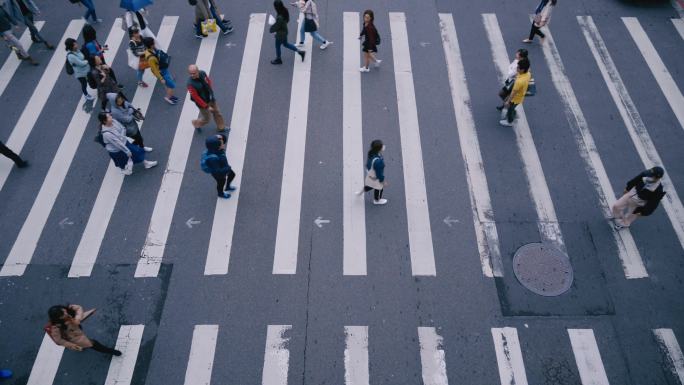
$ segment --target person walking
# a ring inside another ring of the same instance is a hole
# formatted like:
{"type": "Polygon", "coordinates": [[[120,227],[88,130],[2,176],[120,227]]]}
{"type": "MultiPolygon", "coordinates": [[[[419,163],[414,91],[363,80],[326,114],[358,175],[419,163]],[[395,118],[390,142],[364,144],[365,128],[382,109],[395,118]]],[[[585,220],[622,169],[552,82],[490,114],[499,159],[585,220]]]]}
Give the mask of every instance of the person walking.
{"type": "Polygon", "coordinates": [[[214,19],[217,21],[218,26],[221,30],[224,35],[231,33],[234,29],[230,20],[222,16],[217,4],[215,0],[208,0],[209,10],[214,19]]]}
{"type": "Polygon", "coordinates": [[[81,326],[82,322],[95,313],[96,309],[84,311],[81,305],[70,304],[68,305],[56,305],[49,308],[48,312],[49,322],[44,328],[45,332],[50,336],[54,343],[65,348],[76,351],[82,351],[89,348],[99,352],[115,356],[122,356],[121,352],[113,348],[106,347],[96,340],[88,338],[81,326]]]}
{"type": "Polygon", "coordinates": [[[90,64],[89,64],[84,55],[79,48],[78,44],[74,38],[67,38],[65,41],[65,49],[67,52],[66,56],[68,64],[72,67],[73,75],[80,83],[82,92],[87,101],[91,101],[95,98],[89,94],[87,90],[88,83],[87,78],[91,70],[90,64]]]}
{"type": "Polygon", "coordinates": [[[361,195],[366,192],[374,189],[374,198],[373,203],[376,205],[384,205],[389,201],[382,197],[384,192],[385,180],[384,171],[385,165],[383,155],[386,147],[380,139],[372,141],[367,155],[366,174],[364,182],[364,189],[358,192],[357,195],[361,195]]]}
{"type": "Polygon", "coordinates": [[[329,41],[321,36],[318,31],[320,27],[320,23],[317,6],[314,0],[299,0],[290,4],[298,7],[301,14],[303,14],[304,20],[300,27],[299,34],[300,38],[297,46],[300,48],[304,46],[305,34],[307,32],[311,34],[312,38],[322,43],[320,47],[321,50],[325,49],[334,42],[329,41]]]}
{"type": "Polygon", "coordinates": [[[218,106],[216,101],[212,82],[206,72],[199,69],[195,64],[191,64],[188,68],[188,72],[190,76],[187,82],[187,88],[193,101],[199,109],[199,114],[197,119],[192,120],[192,124],[198,131],[210,121],[210,114],[216,124],[217,130],[222,132],[227,130],[224,119],[218,106]]]}
{"type": "Polygon", "coordinates": [[[148,87],[147,83],[143,81],[144,71],[149,67],[145,58],[145,51],[146,49],[143,43],[143,38],[138,28],[134,26],[129,28],[129,50],[130,54],[129,60],[129,64],[136,72],[137,85],[144,88],[148,87]]]}
{"type": "Polygon", "coordinates": [[[18,59],[27,61],[36,67],[39,63],[32,58],[24,48],[21,43],[12,32],[14,24],[12,19],[2,7],[0,7],[0,33],[3,39],[11,50],[14,51],[18,59]]]}
{"type": "Polygon", "coordinates": [[[515,118],[516,113],[515,110],[517,106],[521,104],[524,100],[531,76],[529,71],[530,63],[526,57],[519,60],[517,68],[517,74],[511,92],[504,102],[504,109],[506,110],[505,117],[500,120],[499,122],[502,126],[511,127],[515,118]]]}
{"type": "Polygon", "coordinates": [[[216,185],[218,197],[226,199],[231,197],[230,191],[237,190],[231,184],[236,175],[227,161],[227,157],[225,151],[227,137],[223,134],[215,134],[207,138],[205,142],[206,148],[201,157],[200,164],[202,170],[207,173],[211,174],[216,181],[216,185]]]}
{"type": "Polygon", "coordinates": [[[132,164],[142,162],[147,169],[157,166],[158,161],[150,161],[145,159],[145,149],[128,141],[125,127],[120,123],[112,118],[112,114],[105,112],[99,112],[98,119],[101,125],[100,130],[102,137],[102,143],[105,147],[115,165],[121,169],[124,175],[130,175],[132,172],[132,164]]]}
{"type": "Polygon", "coordinates": [[[146,49],[144,56],[146,62],[152,72],[165,88],[166,92],[164,99],[169,104],[174,105],[178,103],[178,99],[174,94],[174,90],[176,86],[175,82],[169,71],[170,60],[170,56],[162,50],[156,48],[154,39],[149,37],[143,38],[143,43],[146,49]]]}
{"type": "Polygon", "coordinates": [[[16,24],[20,22],[24,23],[28,29],[29,29],[32,41],[38,43],[43,43],[48,50],[53,50],[54,46],[46,41],[39,32],[34,23],[34,16],[40,14],[40,10],[32,0],[4,0],[3,8],[7,11],[8,15],[14,19],[16,24]]]}
{"type": "Polygon", "coordinates": [[[84,6],[85,6],[87,10],[83,18],[86,22],[88,22],[88,18],[91,17],[93,23],[98,23],[102,22],[102,19],[98,18],[96,14],[96,10],[94,5],[93,0],[80,0],[80,3],[84,6]]]}
{"type": "Polygon", "coordinates": [[[647,216],[653,213],[666,193],[663,189],[661,180],[665,172],[662,167],[656,166],[642,172],[627,183],[622,197],[618,199],[612,207],[612,211],[614,219],[614,225],[617,230],[629,227],[638,218],[642,216],[647,216]]]}
{"type": "Polygon", "coordinates": [[[360,72],[370,72],[369,66],[371,61],[373,61],[376,67],[379,67],[382,60],[376,58],[377,46],[380,42],[380,37],[377,30],[374,25],[374,12],[371,10],[365,10],[363,16],[363,27],[358,39],[364,38],[362,44],[362,50],[364,53],[364,66],[360,68],[360,72]]]}
{"type": "Polygon", "coordinates": [[[276,59],[272,60],[271,64],[277,65],[282,64],[281,53],[281,46],[284,46],[300,55],[302,62],[304,61],[306,52],[302,50],[300,50],[292,44],[287,41],[288,33],[289,12],[281,0],[275,0],[273,4],[277,15],[274,24],[270,26],[269,33],[275,33],[275,37],[276,59]]]}
{"type": "Polygon", "coordinates": [[[200,39],[208,36],[202,29],[202,23],[210,19],[214,19],[224,35],[226,35],[234,31],[230,20],[226,20],[222,17],[215,1],[213,0],[190,0],[190,4],[195,6],[195,20],[194,24],[195,32],[195,36],[200,39]]]}
{"type": "Polygon", "coordinates": [[[23,168],[28,166],[29,165],[28,161],[22,159],[19,155],[15,153],[10,149],[1,141],[0,142],[0,153],[8,158],[13,161],[18,168],[23,168]]]}
{"type": "Polygon", "coordinates": [[[522,41],[525,43],[532,43],[535,35],[539,35],[542,43],[544,42],[545,34],[539,29],[547,25],[550,20],[551,14],[556,5],[557,0],[542,0],[538,6],[535,11],[535,15],[531,27],[530,33],[528,37],[522,41]]]}
{"type": "MultiPolygon", "coordinates": [[[[514,60],[509,64],[507,75],[504,84],[499,93],[500,98],[504,101],[510,94],[512,90],[517,74],[517,70],[519,61],[524,58],[528,58],[528,51],[525,49],[518,49],[515,54],[514,60]]],[[[503,104],[496,107],[500,111],[504,108],[503,104]]]]}
{"type": "Polygon", "coordinates": [[[140,118],[143,114],[133,106],[121,91],[114,93],[107,93],[106,97],[110,105],[110,111],[112,118],[120,123],[124,126],[126,136],[133,139],[133,143],[141,148],[146,152],[152,152],[153,148],[144,146],[144,140],[141,134],[137,120],[136,115],[140,118]]]}

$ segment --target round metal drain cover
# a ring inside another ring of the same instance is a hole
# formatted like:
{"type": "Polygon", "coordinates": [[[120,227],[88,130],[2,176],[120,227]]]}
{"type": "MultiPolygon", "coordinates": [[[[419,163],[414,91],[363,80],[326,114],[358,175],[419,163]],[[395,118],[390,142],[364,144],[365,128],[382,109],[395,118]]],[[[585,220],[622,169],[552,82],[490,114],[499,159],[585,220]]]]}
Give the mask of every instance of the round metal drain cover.
{"type": "Polygon", "coordinates": [[[573,280],[573,271],[568,256],[564,253],[556,248],[547,244],[537,243],[530,243],[519,248],[516,252],[513,258],[513,270],[518,280],[524,287],[537,294],[544,296],[557,296],[563,294],[571,287],[573,280]]]}

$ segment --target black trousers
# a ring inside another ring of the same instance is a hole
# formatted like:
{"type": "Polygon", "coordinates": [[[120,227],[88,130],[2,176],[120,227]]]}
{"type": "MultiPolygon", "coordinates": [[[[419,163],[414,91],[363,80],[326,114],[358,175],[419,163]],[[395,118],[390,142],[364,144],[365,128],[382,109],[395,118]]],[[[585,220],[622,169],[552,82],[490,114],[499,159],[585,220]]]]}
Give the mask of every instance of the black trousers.
{"type": "Polygon", "coordinates": [[[46,43],[46,40],[42,36],[38,30],[34,23],[34,15],[31,13],[27,13],[29,14],[23,15],[25,24],[29,29],[32,41],[39,43],[46,43]]]}
{"type": "Polygon", "coordinates": [[[23,161],[20,156],[15,153],[10,149],[2,142],[0,140],[0,153],[5,156],[12,160],[15,164],[19,164],[23,162],[23,161]]]}
{"type": "Polygon", "coordinates": [[[516,111],[515,110],[517,106],[518,105],[511,102],[508,108],[506,118],[508,122],[509,123],[513,123],[514,120],[516,115],[516,111]]]}
{"type": "Polygon", "coordinates": [[[532,24],[530,33],[528,38],[530,39],[528,40],[533,40],[535,35],[539,35],[542,38],[546,37],[544,33],[540,31],[540,27],[537,27],[533,22],[532,24]]]}
{"type": "Polygon", "coordinates": [[[79,77],[77,78],[81,86],[81,89],[84,96],[87,95],[88,95],[87,86],[88,88],[87,78],[85,77],[79,77]]]}
{"type": "Polygon", "coordinates": [[[384,189],[377,190],[372,187],[366,186],[364,186],[364,192],[367,192],[371,190],[374,190],[374,198],[376,201],[381,199],[384,191],[384,189]]]}
{"type": "Polygon", "coordinates": [[[99,342],[97,340],[91,339],[92,345],[93,343],[92,349],[99,352],[112,355],[116,352],[116,350],[112,348],[107,347],[103,345],[99,342]]]}
{"type": "Polygon", "coordinates": [[[217,181],[217,192],[219,196],[223,196],[224,189],[229,186],[236,176],[236,175],[232,169],[225,174],[215,173],[217,174],[212,174],[213,178],[217,181]]]}

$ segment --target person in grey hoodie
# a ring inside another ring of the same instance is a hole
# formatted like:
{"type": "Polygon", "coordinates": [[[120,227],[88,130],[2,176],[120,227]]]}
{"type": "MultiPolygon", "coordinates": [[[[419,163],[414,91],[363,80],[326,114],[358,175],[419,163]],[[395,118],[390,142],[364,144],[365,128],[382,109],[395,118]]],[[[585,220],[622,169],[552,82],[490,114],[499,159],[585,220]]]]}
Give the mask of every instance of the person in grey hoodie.
{"type": "Polygon", "coordinates": [[[105,112],[99,112],[98,119],[101,125],[100,130],[105,148],[109,154],[115,165],[121,169],[124,175],[130,175],[133,170],[126,167],[129,159],[134,163],[143,163],[146,169],[151,168],[157,165],[157,161],[151,161],[145,160],[145,151],[140,147],[129,142],[126,133],[125,127],[120,123],[112,118],[112,114],[105,112]]]}
{"type": "Polygon", "coordinates": [[[146,152],[150,152],[154,150],[150,147],[144,146],[144,140],[142,136],[137,122],[134,115],[137,110],[127,99],[121,91],[117,93],[107,93],[106,96],[110,106],[110,111],[112,118],[122,124],[125,128],[126,132],[126,136],[133,139],[133,144],[137,145],[146,152]]]}
{"type": "Polygon", "coordinates": [[[82,92],[86,99],[86,100],[90,101],[95,98],[89,94],[87,90],[88,83],[87,80],[87,76],[91,69],[90,65],[79,48],[78,44],[74,38],[67,38],[65,41],[65,48],[67,52],[66,56],[67,60],[73,69],[73,75],[80,83],[82,92]]]}

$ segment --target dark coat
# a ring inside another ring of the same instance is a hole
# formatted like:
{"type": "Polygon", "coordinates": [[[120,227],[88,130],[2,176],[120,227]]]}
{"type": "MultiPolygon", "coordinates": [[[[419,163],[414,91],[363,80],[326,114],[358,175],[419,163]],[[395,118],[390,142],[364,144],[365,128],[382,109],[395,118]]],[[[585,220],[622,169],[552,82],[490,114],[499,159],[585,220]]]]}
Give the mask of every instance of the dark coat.
{"type": "Polygon", "coordinates": [[[643,206],[637,207],[633,213],[643,216],[647,216],[653,213],[658,206],[665,194],[662,183],[653,191],[644,188],[645,184],[643,180],[644,177],[649,176],[649,170],[648,170],[641,173],[627,183],[626,187],[626,191],[630,191],[634,187],[638,197],[647,203],[643,206]]]}

